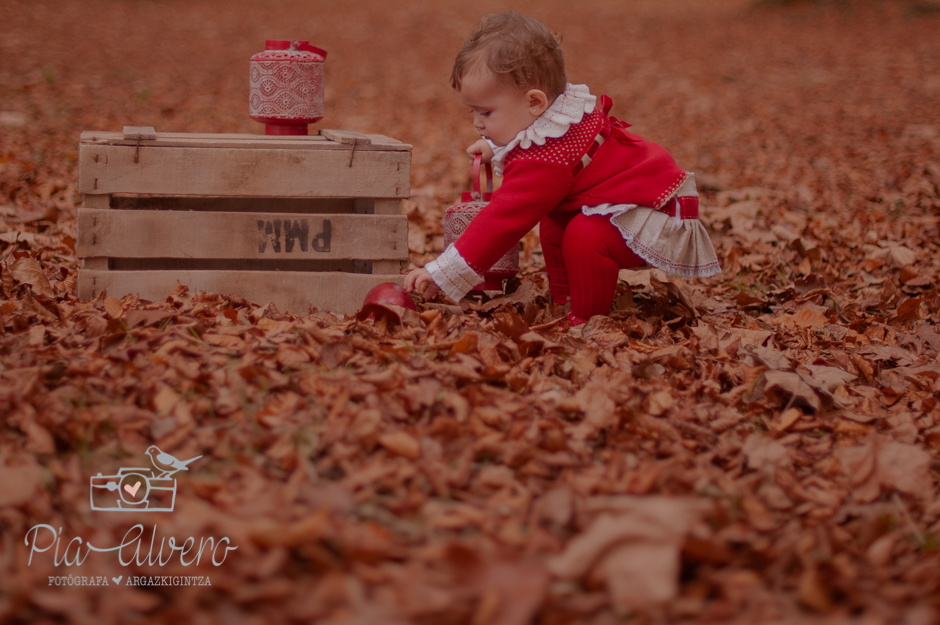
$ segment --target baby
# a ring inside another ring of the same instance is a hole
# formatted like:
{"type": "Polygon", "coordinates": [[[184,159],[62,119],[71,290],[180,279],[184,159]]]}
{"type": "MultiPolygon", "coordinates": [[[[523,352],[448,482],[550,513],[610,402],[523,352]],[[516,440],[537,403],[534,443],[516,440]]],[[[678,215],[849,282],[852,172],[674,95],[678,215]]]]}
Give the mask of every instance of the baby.
{"type": "Polygon", "coordinates": [[[697,219],[698,198],[692,174],[679,168],[668,151],[626,130],[630,126],[608,115],[613,103],[608,96],[594,97],[586,86],[567,83],[559,37],[535,19],[511,12],[486,15],[466,39],[455,61],[451,82],[460,100],[471,112],[475,129],[482,135],[466,152],[492,162],[503,183],[457,241],[424,268],[412,271],[405,279],[405,288],[432,297],[440,290],[457,302],[483,280],[483,273],[538,223],[552,299],[559,304],[571,300],[570,325],[584,324],[591,316],[609,314],[615,294],[619,270],[649,265],[681,277],[707,277],[721,272],[709,235],[697,219]]]}

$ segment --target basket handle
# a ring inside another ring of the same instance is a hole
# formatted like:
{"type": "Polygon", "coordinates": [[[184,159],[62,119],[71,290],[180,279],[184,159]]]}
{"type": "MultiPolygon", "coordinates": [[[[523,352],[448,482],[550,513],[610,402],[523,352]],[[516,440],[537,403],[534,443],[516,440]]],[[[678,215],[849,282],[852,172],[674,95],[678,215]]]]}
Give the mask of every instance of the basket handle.
{"type": "Polygon", "coordinates": [[[486,192],[481,195],[480,178],[480,170],[482,162],[482,155],[478,154],[474,156],[473,165],[473,191],[472,196],[474,200],[489,201],[493,191],[493,173],[491,164],[489,162],[485,163],[486,185],[486,192]]]}

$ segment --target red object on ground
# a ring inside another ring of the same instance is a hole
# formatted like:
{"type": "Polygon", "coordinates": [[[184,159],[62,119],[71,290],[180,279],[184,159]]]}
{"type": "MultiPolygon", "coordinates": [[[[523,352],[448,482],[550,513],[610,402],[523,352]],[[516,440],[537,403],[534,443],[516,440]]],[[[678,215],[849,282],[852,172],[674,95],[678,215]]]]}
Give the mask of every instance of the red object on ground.
{"type": "Polygon", "coordinates": [[[397,323],[401,323],[400,315],[389,306],[394,306],[413,310],[417,310],[413,300],[401,285],[390,282],[379,284],[368,292],[364,300],[362,309],[357,313],[356,318],[362,320],[373,316],[377,321],[383,317],[389,317],[397,323]]]}
{"type": "Polygon", "coordinates": [[[250,81],[249,114],[252,119],[265,124],[265,135],[308,135],[307,125],[323,118],[324,76],[324,64],[327,52],[304,41],[278,40],[266,40],[266,51],[253,55],[250,60],[250,81]]]}
{"type": "MultiPolygon", "coordinates": [[[[473,165],[473,191],[462,193],[461,203],[449,206],[444,213],[445,248],[455,243],[473,219],[490,201],[493,189],[492,170],[490,163],[485,164],[486,182],[486,192],[481,192],[480,179],[481,156],[476,155],[473,165]]],[[[476,286],[472,291],[490,291],[503,289],[502,281],[516,275],[519,270],[519,250],[517,245],[502,257],[487,271],[483,274],[484,282],[476,286]]]]}

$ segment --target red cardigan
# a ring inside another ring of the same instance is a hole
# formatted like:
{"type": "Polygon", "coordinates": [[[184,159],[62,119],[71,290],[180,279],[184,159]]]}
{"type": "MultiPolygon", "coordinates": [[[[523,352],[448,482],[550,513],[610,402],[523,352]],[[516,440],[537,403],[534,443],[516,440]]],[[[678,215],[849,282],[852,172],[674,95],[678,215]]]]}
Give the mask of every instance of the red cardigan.
{"type": "Polygon", "coordinates": [[[457,250],[470,267],[481,275],[548,214],[580,211],[582,207],[604,204],[633,204],[660,209],[671,199],[688,175],[664,148],[627,131],[627,124],[607,115],[612,103],[609,97],[601,96],[601,106],[570,127],[564,136],[524,149],[518,146],[504,157],[503,185],[493,194],[491,202],[473,220],[455,243],[457,250]],[[578,167],[599,132],[604,139],[585,167],[578,167]]]}

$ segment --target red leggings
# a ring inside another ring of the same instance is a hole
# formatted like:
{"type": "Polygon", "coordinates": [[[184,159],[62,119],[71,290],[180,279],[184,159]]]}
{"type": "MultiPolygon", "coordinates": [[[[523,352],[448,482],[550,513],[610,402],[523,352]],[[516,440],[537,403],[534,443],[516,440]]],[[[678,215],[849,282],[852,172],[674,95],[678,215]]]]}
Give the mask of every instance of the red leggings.
{"type": "Polygon", "coordinates": [[[540,237],[549,280],[550,292],[555,303],[564,304],[570,295],[571,301],[571,311],[569,318],[573,324],[583,323],[595,315],[607,315],[610,311],[616,291],[619,269],[642,266],[647,263],[627,247],[622,235],[610,221],[609,216],[588,216],[578,212],[549,215],[540,221],[540,237]]]}

